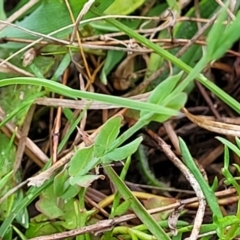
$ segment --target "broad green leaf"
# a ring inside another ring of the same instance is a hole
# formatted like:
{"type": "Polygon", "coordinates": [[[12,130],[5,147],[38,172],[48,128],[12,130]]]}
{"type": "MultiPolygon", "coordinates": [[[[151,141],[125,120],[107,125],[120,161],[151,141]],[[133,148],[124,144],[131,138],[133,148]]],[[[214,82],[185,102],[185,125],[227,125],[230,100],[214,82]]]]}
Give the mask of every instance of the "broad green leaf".
{"type": "Polygon", "coordinates": [[[62,217],[62,221],[58,221],[57,223],[62,226],[66,229],[69,230],[77,228],[77,224],[80,219],[77,218],[82,218],[86,213],[85,211],[81,212],[78,213],[82,215],[79,216],[81,217],[77,216],[76,211],[74,207],[75,204],[78,204],[78,201],[74,198],[71,199],[66,201],[65,202],[63,206],[64,215],[62,217]]]}
{"type": "Polygon", "coordinates": [[[183,92],[179,93],[170,97],[167,102],[163,105],[167,106],[172,109],[179,110],[184,106],[187,100],[187,94],[183,92]]]}
{"type": "Polygon", "coordinates": [[[53,186],[50,186],[42,192],[42,197],[41,195],[40,200],[37,201],[36,206],[37,210],[45,215],[50,219],[58,218],[59,217],[63,215],[63,213],[62,209],[59,208],[57,204],[57,200],[56,195],[55,195],[53,190],[53,186]]]}
{"type": "Polygon", "coordinates": [[[103,156],[102,158],[102,162],[106,164],[107,163],[113,161],[117,161],[126,159],[126,158],[134,153],[137,149],[142,140],[142,137],[139,137],[130,143],[125,145],[125,146],[117,148],[103,156]]]}
{"type": "Polygon", "coordinates": [[[102,159],[94,157],[91,161],[90,161],[79,171],[78,175],[84,175],[88,173],[90,171],[96,167],[100,164],[100,160],[102,159]]]}
{"type": "MultiPolygon", "coordinates": [[[[168,78],[159,84],[152,92],[148,100],[148,102],[157,104],[161,105],[161,104],[168,95],[169,97],[169,95],[175,87],[181,78],[182,74],[182,72],[179,73],[179,74],[172,76],[168,78]]],[[[141,111],[140,113],[140,117],[144,116],[147,112],[145,111],[141,111]]]]}
{"type": "Polygon", "coordinates": [[[100,175],[92,175],[88,174],[90,175],[83,175],[85,176],[79,175],[75,175],[77,176],[70,177],[69,181],[71,185],[75,185],[75,184],[77,185],[85,188],[90,186],[92,182],[98,179],[102,179],[104,177],[100,175]]]}
{"type": "Polygon", "coordinates": [[[1,20],[5,20],[6,18],[6,14],[4,8],[4,1],[0,1],[0,18],[1,20]]]}
{"type": "Polygon", "coordinates": [[[59,197],[66,191],[66,187],[65,184],[69,176],[68,173],[69,172],[65,169],[64,169],[54,177],[54,180],[53,187],[55,195],[59,197]]]}
{"type": "Polygon", "coordinates": [[[69,180],[69,178],[65,184],[67,187],[67,188],[63,194],[61,195],[61,199],[69,201],[70,200],[74,198],[79,193],[80,189],[81,188],[77,185],[70,185],[69,180]]]}
{"type": "Polygon", "coordinates": [[[26,230],[25,235],[27,238],[28,239],[38,237],[44,235],[48,235],[56,233],[59,231],[59,226],[54,224],[55,223],[49,224],[49,222],[47,221],[44,221],[40,222],[33,222],[31,223],[29,228],[27,229],[26,230]]]}
{"type": "Polygon", "coordinates": [[[148,100],[148,102],[159,104],[161,104],[169,95],[173,90],[177,84],[180,80],[182,76],[183,72],[180,72],[179,74],[172,76],[169,77],[157,86],[153,91],[148,100]]]}
{"type": "MultiPolygon", "coordinates": [[[[171,97],[173,98],[168,99],[168,103],[165,105],[175,110],[180,110],[185,104],[187,100],[187,94],[186,94],[182,92],[182,93],[177,94],[173,96],[171,97]]],[[[151,118],[152,121],[163,122],[164,122],[172,116],[173,115],[153,114],[153,116],[151,118]]]]}
{"type": "MultiPolygon", "coordinates": [[[[39,32],[39,33],[48,34],[56,30],[64,27],[68,25],[72,24],[71,18],[64,1],[56,0],[49,1],[45,1],[33,12],[29,16],[25,17],[22,21],[18,22],[17,25],[25,28],[31,30],[39,32]]],[[[36,39],[36,37],[32,36],[25,32],[21,30],[12,27],[8,27],[2,31],[1,30],[0,36],[3,37],[7,36],[10,37],[14,37],[26,39],[36,39]]],[[[112,0],[107,0],[101,1],[97,0],[92,6],[91,11],[87,12],[84,18],[86,19],[91,18],[96,16],[94,12],[96,9],[102,13],[112,4],[112,0]]],[[[70,5],[73,12],[75,19],[79,13],[84,5],[88,0],[69,0],[70,5]]],[[[65,37],[72,31],[72,27],[67,30],[63,31],[54,36],[65,37]]],[[[22,44],[11,44],[7,43],[4,47],[16,47],[18,48],[22,46],[22,44]]]]}
{"type": "Polygon", "coordinates": [[[119,133],[121,125],[122,118],[121,116],[117,116],[108,120],[102,127],[97,137],[96,138],[94,146],[94,154],[96,157],[100,157],[104,155],[105,151],[106,153],[108,149],[113,142],[117,137],[119,133]]]}
{"type": "MultiPolygon", "coordinates": [[[[69,166],[69,173],[71,176],[75,176],[76,175],[90,162],[91,162],[94,156],[94,146],[92,145],[93,146],[83,148],[78,150],[77,151],[74,155],[70,161],[69,166]]],[[[88,172],[90,170],[89,168],[88,172]]]]}

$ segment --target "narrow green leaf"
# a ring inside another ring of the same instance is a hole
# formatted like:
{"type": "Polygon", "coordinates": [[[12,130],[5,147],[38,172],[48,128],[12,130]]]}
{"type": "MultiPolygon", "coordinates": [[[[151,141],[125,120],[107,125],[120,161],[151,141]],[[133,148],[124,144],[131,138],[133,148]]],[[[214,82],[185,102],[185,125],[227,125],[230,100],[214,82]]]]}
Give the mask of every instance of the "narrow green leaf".
{"type": "MultiPolygon", "coordinates": [[[[13,172],[13,170],[11,171],[4,176],[0,181],[0,191],[4,188],[9,180],[11,180],[13,172]]],[[[0,195],[1,197],[1,193],[0,195]]]]}
{"type": "Polygon", "coordinates": [[[228,169],[229,167],[230,156],[229,153],[229,149],[227,145],[225,145],[224,148],[224,169],[228,169]]]}
{"type": "Polygon", "coordinates": [[[126,159],[126,158],[134,153],[138,148],[140,143],[141,143],[142,139],[142,137],[139,137],[133,141],[132,142],[127,144],[122,147],[117,148],[103,156],[102,159],[103,163],[108,163],[112,161],[118,161],[126,159]]]}
{"type": "MultiPolygon", "coordinates": [[[[122,24],[118,21],[114,19],[106,19],[106,21],[117,27],[120,30],[124,32],[129,36],[135,39],[140,42],[147,47],[151,48],[155,52],[171,62],[181,69],[191,74],[193,70],[190,66],[185,63],[178,58],[173,55],[156,44],[155,44],[143,36],[139,34],[133,30],[122,24]]],[[[179,85],[178,92],[182,92],[193,80],[195,78],[202,84],[210,90],[217,96],[226,103],[237,112],[240,113],[240,103],[233,98],[205,77],[201,74],[199,74],[207,63],[209,62],[204,59],[205,58],[201,59],[204,63],[203,67],[202,69],[202,64],[199,66],[200,70],[198,73],[198,68],[196,76],[192,77],[195,73],[192,74],[190,79],[190,77],[186,79],[179,85]]],[[[96,11],[96,14],[101,16],[101,14],[96,11]]],[[[164,113],[162,112],[162,114],[166,114],[164,113]]]]}
{"type": "Polygon", "coordinates": [[[218,140],[229,148],[233,151],[240,157],[240,149],[234,145],[234,144],[227,140],[221,137],[216,137],[217,140],[218,138],[218,140]]]}
{"type": "Polygon", "coordinates": [[[233,165],[237,170],[240,174],[240,166],[237,164],[233,164],[233,165]]]}
{"type": "Polygon", "coordinates": [[[98,135],[95,140],[94,147],[94,154],[96,157],[100,157],[104,155],[104,154],[117,137],[119,133],[121,125],[122,118],[121,116],[117,116],[108,120],[102,127],[98,135]]]}
{"type": "Polygon", "coordinates": [[[54,194],[58,197],[59,197],[66,191],[66,187],[65,184],[68,178],[69,177],[68,172],[66,169],[64,169],[54,177],[54,181],[53,186],[54,194]]]}
{"type": "Polygon", "coordinates": [[[219,206],[217,199],[214,193],[202,175],[200,171],[196,165],[189,151],[187,146],[183,140],[184,139],[179,138],[179,146],[181,151],[182,157],[183,155],[184,162],[188,168],[194,176],[196,180],[199,184],[203,192],[207,202],[210,208],[214,215],[216,215],[218,219],[222,218],[222,213],[219,206]]]}
{"type": "Polygon", "coordinates": [[[107,53],[106,59],[105,60],[104,65],[101,72],[100,77],[101,82],[106,85],[108,81],[107,80],[107,76],[110,72],[121,60],[126,54],[126,53],[119,51],[109,50],[107,53]]]}
{"type": "Polygon", "coordinates": [[[159,113],[164,114],[170,114],[175,115],[179,113],[171,109],[167,109],[164,107],[149,103],[120,97],[115,96],[111,96],[103,94],[95,93],[84,91],[76,90],[57,82],[47,80],[47,79],[32,78],[24,77],[18,77],[16,78],[1,79],[0,83],[0,87],[17,84],[20,85],[33,85],[42,86],[51,91],[59,94],[65,96],[72,98],[85,98],[83,99],[98,101],[110,104],[116,104],[117,106],[135,109],[138,110],[145,110],[151,112],[159,113]]]}
{"type": "Polygon", "coordinates": [[[128,211],[131,206],[131,204],[132,200],[130,199],[128,199],[119,205],[118,206],[114,212],[113,217],[118,216],[120,216],[124,214],[128,211]]]}
{"type": "MultiPolygon", "coordinates": [[[[220,30],[216,29],[216,31],[214,31],[213,35],[209,40],[207,39],[208,44],[207,45],[207,52],[206,50],[209,59],[211,60],[215,60],[221,57],[227,50],[231,48],[235,41],[239,39],[240,35],[240,32],[235,30],[240,28],[240,12],[238,12],[238,13],[235,20],[229,25],[227,27],[223,26],[222,22],[226,17],[226,7],[221,14],[224,16],[220,16],[217,23],[215,23],[213,28],[217,25],[221,25],[221,26],[220,30]],[[214,41],[215,45],[212,45],[212,41],[214,41]],[[217,38],[216,37],[217,35],[221,37],[217,38]]],[[[209,34],[211,34],[211,30],[209,34]]]]}
{"type": "Polygon", "coordinates": [[[219,182],[217,177],[215,177],[213,182],[211,188],[213,191],[216,191],[219,185],[218,186],[219,182]]]}
{"type": "Polygon", "coordinates": [[[214,22],[213,26],[207,36],[207,49],[206,53],[208,57],[207,58],[209,59],[213,59],[213,56],[215,52],[219,46],[219,43],[221,38],[224,33],[224,28],[225,30],[226,26],[222,24],[223,22],[226,18],[227,17],[226,8],[223,8],[218,16],[217,20],[214,22]],[[220,37],[215,37],[217,36],[222,36],[220,37]]]}
{"type": "Polygon", "coordinates": [[[237,143],[238,148],[240,148],[240,139],[237,137],[235,137],[236,145],[237,143]]]}
{"type": "Polygon", "coordinates": [[[215,221],[217,228],[218,229],[216,229],[218,237],[221,239],[228,239],[230,238],[226,238],[226,222],[229,222],[229,225],[239,224],[240,223],[240,219],[236,216],[232,215],[228,216],[224,216],[226,217],[219,219],[215,219],[214,223],[215,221]]]}
{"type": "Polygon", "coordinates": [[[60,209],[58,205],[56,196],[53,190],[53,186],[52,185],[43,191],[42,192],[39,200],[37,201],[36,206],[37,210],[45,215],[50,219],[58,218],[59,217],[63,215],[63,213],[62,209],[60,209]]]}
{"type": "Polygon", "coordinates": [[[110,179],[124,199],[127,200],[131,197],[132,202],[131,206],[134,212],[138,217],[145,225],[150,232],[155,236],[157,240],[170,240],[170,238],[161,227],[152,217],[146,210],[143,206],[139,201],[132,193],[111,167],[105,164],[104,169],[110,179]]]}
{"type": "MultiPolygon", "coordinates": [[[[94,149],[93,144],[92,146],[83,148],[78,150],[77,151],[74,155],[70,161],[69,169],[69,173],[71,176],[75,176],[76,175],[93,159],[94,155],[94,149]]],[[[88,172],[90,170],[89,168],[88,172]]]]}
{"type": "Polygon", "coordinates": [[[11,211],[10,215],[4,220],[0,227],[0,238],[2,238],[6,235],[8,230],[11,225],[12,222],[21,211],[30,204],[33,200],[37,198],[42,191],[52,183],[52,180],[50,180],[46,182],[41,186],[39,187],[31,187],[28,191],[25,198],[18,202],[11,211]]]}

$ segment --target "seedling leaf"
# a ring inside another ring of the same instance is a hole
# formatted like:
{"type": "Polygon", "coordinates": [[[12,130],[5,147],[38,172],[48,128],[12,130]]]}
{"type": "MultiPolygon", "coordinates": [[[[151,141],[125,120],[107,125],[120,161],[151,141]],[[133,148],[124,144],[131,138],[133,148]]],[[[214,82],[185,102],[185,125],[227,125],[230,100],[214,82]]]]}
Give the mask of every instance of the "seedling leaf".
{"type": "Polygon", "coordinates": [[[94,146],[94,154],[96,157],[100,157],[104,155],[104,154],[113,142],[117,137],[121,126],[122,116],[118,116],[108,120],[103,126],[100,131],[100,132],[96,138],[94,146]]]}
{"type": "MultiPolygon", "coordinates": [[[[180,110],[185,104],[187,100],[187,95],[184,93],[182,92],[175,95],[168,99],[168,103],[165,105],[175,110],[180,110]]],[[[154,114],[151,118],[152,121],[163,122],[167,120],[167,119],[171,117],[171,115],[168,115],[154,114]]]]}
{"type": "Polygon", "coordinates": [[[55,195],[59,197],[66,191],[66,186],[67,188],[66,184],[68,177],[68,171],[67,173],[66,169],[63,169],[62,171],[55,176],[53,184],[53,188],[55,195]]]}
{"type": "Polygon", "coordinates": [[[142,137],[139,137],[130,143],[125,145],[125,146],[115,149],[112,151],[108,153],[104,156],[102,158],[102,162],[106,164],[107,163],[114,161],[118,161],[126,159],[127,157],[131,155],[136,151],[140,144],[142,140],[142,137]]]}
{"type": "MultiPolygon", "coordinates": [[[[161,104],[169,95],[175,87],[181,78],[182,74],[182,72],[179,73],[179,74],[169,77],[166,79],[155,88],[152,92],[148,100],[148,102],[157,104],[161,105],[161,104]]],[[[140,113],[140,117],[142,117],[148,112],[144,111],[141,111],[140,113]]]]}
{"type": "Polygon", "coordinates": [[[64,200],[69,200],[73,198],[79,193],[80,189],[81,188],[77,185],[70,185],[69,180],[68,180],[66,184],[67,188],[65,192],[61,195],[61,198],[64,200]]]}
{"type": "MultiPolygon", "coordinates": [[[[94,149],[93,144],[92,146],[83,148],[78,150],[77,151],[70,161],[69,172],[70,175],[73,176],[77,175],[82,169],[86,168],[87,164],[92,161],[92,160],[94,156],[94,149]]],[[[89,168],[88,171],[90,170],[89,168]]]]}

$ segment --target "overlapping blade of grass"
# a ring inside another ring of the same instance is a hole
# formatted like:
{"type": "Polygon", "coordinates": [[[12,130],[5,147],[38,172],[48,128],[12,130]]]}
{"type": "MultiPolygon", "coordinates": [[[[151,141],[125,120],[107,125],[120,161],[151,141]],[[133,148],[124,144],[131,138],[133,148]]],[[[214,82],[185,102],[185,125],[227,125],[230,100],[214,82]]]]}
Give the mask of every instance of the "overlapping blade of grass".
{"type": "Polygon", "coordinates": [[[163,107],[156,104],[149,103],[145,102],[142,102],[124,98],[113,96],[82,91],[72,89],[72,88],[65,86],[57,82],[50,81],[45,79],[35,78],[20,77],[18,78],[2,79],[0,82],[0,87],[10,85],[21,84],[42,86],[51,91],[62,95],[67,97],[74,98],[84,98],[89,100],[93,100],[107,103],[117,105],[120,107],[124,107],[139,110],[145,110],[148,112],[152,112],[161,114],[172,115],[176,115],[178,112],[169,108],[163,107]]]}
{"type": "MultiPolygon", "coordinates": [[[[161,56],[165,59],[171,62],[181,69],[193,76],[187,78],[180,84],[176,90],[176,93],[184,90],[188,85],[191,82],[196,78],[197,80],[228,105],[237,112],[240,113],[240,103],[233,98],[213,83],[203,75],[198,73],[197,74],[193,73],[193,69],[188,65],[173,55],[156,44],[153,43],[149,40],[126,26],[115,19],[106,19],[106,21],[110,23],[116,27],[120,30],[124,32],[129,36],[135,39],[143,45],[151,49],[161,56]]],[[[240,37],[240,32],[236,30],[234,33],[234,37],[232,40],[230,35],[228,40],[234,42],[237,36],[240,37]],[[238,34],[235,33],[238,32],[238,34]]],[[[235,24],[236,29],[240,23],[240,12],[236,17],[235,24]]],[[[204,61],[199,65],[201,66],[198,70],[200,73],[199,69],[206,65],[207,61],[204,59],[201,60],[204,61]]],[[[223,47],[222,52],[229,50],[224,48],[225,46],[221,46],[223,47]]],[[[98,15],[100,14],[96,12],[98,15]]]]}

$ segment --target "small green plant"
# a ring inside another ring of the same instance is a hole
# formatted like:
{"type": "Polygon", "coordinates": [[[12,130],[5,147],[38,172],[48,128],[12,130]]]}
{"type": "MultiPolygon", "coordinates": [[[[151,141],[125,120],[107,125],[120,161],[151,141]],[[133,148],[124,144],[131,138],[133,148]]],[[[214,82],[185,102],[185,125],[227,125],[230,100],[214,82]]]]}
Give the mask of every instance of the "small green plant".
{"type": "MultiPolygon", "coordinates": [[[[206,35],[207,43],[206,52],[203,56],[199,45],[194,46],[182,57],[175,57],[174,51],[166,51],[159,45],[134,30],[142,27],[143,19],[136,19],[128,20],[108,18],[106,14],[124,14],[131,13],[145,2],[141,0],[137,1],[120,1],[104,0],[96,1],[85,15],[79,25],[80,30],[90,35],[94,32],[101,34],[106,32],[113,33],[117,31],[126,33],[128,39],[132,38],[137,41],[140,47],[145,46],[152,51],[144,80],[151,73],[158,70],[166,59],[173,64],[174,74],[167,78],[163,75],[159,79],[147,102],[138,101],[124,98],[73,89],[57,82],[71,62],[71,56],[68,51],[78,52],[79,48],[72,44],[65,44],[62,40],[66,40],[71,32],[72,23],[65,5],[60,0],[55,0],[48,2],[43,0],[38,2],[34,10],[21,17],[28,16],[19,21],[19,26],[37,31],[30,34],[51,40],[50,44],[46,48],[46,55],[54,55],[54,59],[48,56],[37,56],[29,66],[23,68],[25,77],[19,77],[15,74],[0,73],[0,88],[5,90],[5,102],[11,102],[14,106],[0,124],[1,128],[14,118],[19,119],[23,122],[29,108],[38,97],[49,96],[50,92],[59,94],[66,97],[86,99],[90,102],[76,119],[72,110],[63,108],[64,117],[72,124],[58,147],[58,153],[62,150],[93,101],[98,101],[132,109],[139,110],[140,115],[135,124],[126,131],[121,132],[122,116],[117,116],[108,120],[102,127],[97,137],[91,144],[80,149],[75,149],[73,156],[67,165],[39,187],[32,187],[26,192],[26,196],[20,195],[14,203],[11,196],[6,208],[1,205],[1,211],[7,210],[0,228],[0,237],[4,239],[12,239],[13,230],[22,239],[51,234],[73,229],[86,227],[92,221],[98,221],[95,217],[96,209],[87,210],[84,201],[86,190],[94,181],[104,179],[104,175],[99,173],[99,168],[104,171],[117,190],[112,205],[109,218],[114,218],[125,213],[129,210],[134,212],[143,224],[135,227],[117,226],[103,235],[102,239],[108,240],[118,235],[122,236],[126,239],[171,239],[175,240],[182,239],[183,233],[189,233],[194,227],[183,221],[177,221],[175,234],[169,232],[167,222],[164,218],[159,223],[150,215],[124,182],[131,159],[131,155],[137,151],[142,140],[141,136],[130,142],[129,141],[139,130],[153,121],[164,122],[172,116],[176,116],[187,101],[186,89],[196,79],[235,111],[240,113],[240,103],[225,92],[200,73],[211,62],[221,57],[240,36],[240,13],[236,13],[236,19],[230,24],[225,26],[221,23],[227,19],[226,8],[219,11],[218,6],[214,0],[202,0],[199,7],[205,18],[209,18],[213,14],[219,14],[216,22],[206,35]],[[30,220],[21,216],[26,216],[26,208],[39,196],[36,205],[39,215],[30,220]],[[110,165],[121,160],[124,166],[119,177],[110,165]],[[12,223],[15,219],[27,229],[25,235],[12,223]],[[23,89],[26,99],[19,101],[18,95],[23,89]],[[104,22],[90,19],[104,16],[104,22]],[[43,19],[53,24],[41,24],[43,19]],[[54,45],[54,40],[65,46],[54,45]],[[58,17],[62,21],[56,21],[56,12],[58,17]],[[216,37],[221,31],[221,39],[216,37]],[[17,98],[12,101],[12,93],[17,98]],[[50,80],[46,79],[53,72],[50,80]],[[36,86],[29,91],[29,86],[36,86]],[[21,86],[15,91],[16,85],[21,86]]],[[[213,222],[209,224],[203,224],[200,229],[200,233],[206,233],[216,230],[219,239],[231,239],[239,235],[240,205],[239,201],[236,215],[223,217],[214,193],[217,183],[216,180],[211,188],[201,174],[193,160],[184,140],[180,139],[180,147],[184,162],[199,183],[213,215],[213,222]]],[[[96,55],[106,58],[99,78],[103,84],[108,83],[109,74],[127,54],[122,52],[100,50],[91,52],[96,55]]],[[[226,178],[226,184],[234,187],[239,195],[240,191],[237,178],[233,177],[229,170],[229,147],[240,157],[240,140],[236,138],[236,145],[232,144],[223,138],[217,138],[226,145],[225,149],[223,173],[226,178]]],[[[168,6],[180,16],[180,10],[175,0],[169,0],[162,4],[158,4],[148,14],[153,16],[166,10],[168,6]]],[[[28,39],[28,32],[24,32],[17,28],[9,27],[0,32],[0,37],[8,36],[28,39]]],[[[24,44],[13,42],[5,44],[2,48],[3,57],[7,58],[14,52],[22,48],[24,44]]],[[[87,0],[70,0],[70,4],[73,10],[73,15],[77,17],[87,0]]],[[[186,38],[186,23],[178,23],[173,32],[176,38],[186,38]]],[[[12,170],[1,174],[0,189],[12,178],[12,170]]],[[[196,24],[191,23],[187,33],[190,39],[197,31],[196,24]]],[[[91,240],[91,234],[87,233],[77,237],[77,240],[91,240]]],[[[14,57],[13,61],[18,67],[22,67],[21,60],[21,55],[14,57]]],[[[158,38],[165,36],[169,37],[170,33],[165,30],[159,33],[158,38]]],[[[192,7],[186,16],[193,17],[196,11],[192,7]]],[[[8,146],[13,145],[14,133],[8,146]]],[[[16,10],[27,1],[22,0],[16,10]]],[[[1,18],[6,17],[2,10],[1,18]]],[[[238,171],[240,166],[234,165],[238,171]]],[[[49,167],[49,162],[43,170],[49,167]]],[[[155,181],[150,173],[150,178],[155,181]]]]}
{"type": "MultiPolygon", "coordinates": [[[[230,171],[229,168],[230,159],[229,150],[230,149],[238,156],[240,156],[240,142],[239,138],[235,137],[236,144],[237,145],[235,145],[229,141],[221,137],[217,137],[217,139],[225,145],[224,150],[224,166],[222,170],[222,172],[225,178],[226,178],[224,182],[228,186],[232,186],[236,191],[239,196],[240,194],[240,187],[238,182],[239,178],[240,177],[234,177],[230,171]]],[[[225,217],[220,221],[222,222],[217,222],[218,226],[218,236],[222,239],[233,239],[238,236],[239,236],[240,232],[239,230],[240,216],[240,202],[238,199],[238,204],[236,212],[236,214],[225,217]],[[221,228],[221,224],[228,220],[232,222],[229,229],[228,230],[221,228]]],[[[240,172],[240,168],[237,164],[233,164],[233,165],[239,173],[240,172]]]]}

